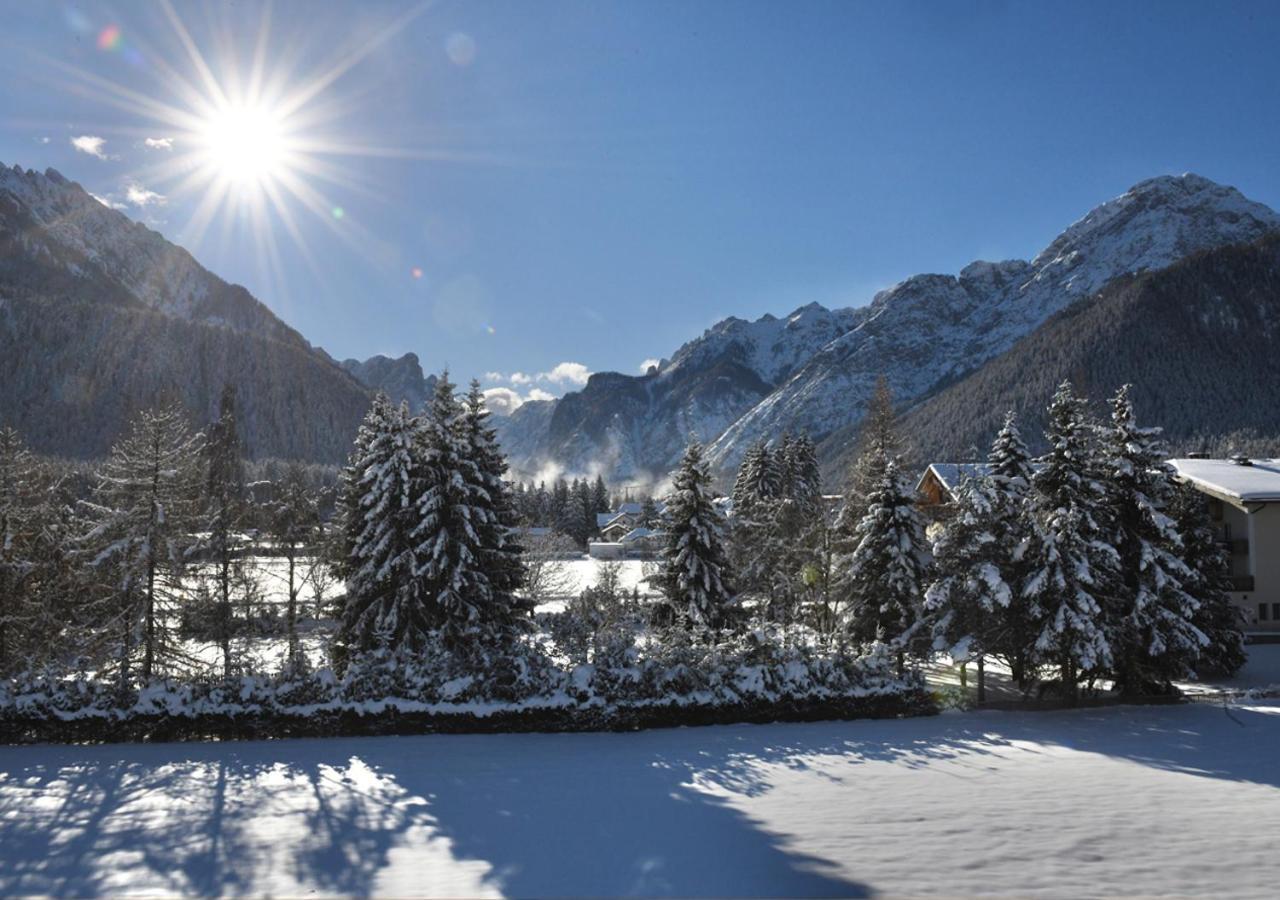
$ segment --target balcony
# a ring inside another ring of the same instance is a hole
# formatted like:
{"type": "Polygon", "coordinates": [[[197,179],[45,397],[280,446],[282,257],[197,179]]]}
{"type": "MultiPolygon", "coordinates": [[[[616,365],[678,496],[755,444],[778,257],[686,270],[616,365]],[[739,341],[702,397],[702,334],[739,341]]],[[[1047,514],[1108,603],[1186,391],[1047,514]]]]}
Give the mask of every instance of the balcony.
{"type": "Polygon", "coordinates": [[[1242,576],[1230,576],[1230,581],[1231,585],[1230,590],[1236,592],[1253,592],[1255,589],[1255,581],[1253,576],[1246,575],[1242,576]]]}

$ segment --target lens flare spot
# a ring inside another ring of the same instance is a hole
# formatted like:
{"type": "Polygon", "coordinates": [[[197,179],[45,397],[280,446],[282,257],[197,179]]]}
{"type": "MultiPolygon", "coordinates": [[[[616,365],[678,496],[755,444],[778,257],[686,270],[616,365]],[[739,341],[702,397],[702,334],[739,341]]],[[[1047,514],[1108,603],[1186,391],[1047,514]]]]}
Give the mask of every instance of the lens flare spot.
{"type": "Polygon", "coordinates": [[[486,330],[488,334],[492,335],[496,334],[496,328],[491,325],[486,326],[486,330]]]}
{"type": "Polygon", "coordinates": [[[114,51],[120,48],[122,41],[122,33],[120,27],[115,24],[109,24],[98,34],[97,41],[97,45],[101,50],[108,51],[114,51]]]}
{"type": "Polygon", "coordinates": [[[463,67],[469,66],[474,60],[476,55],[476,43],[470,35],[461,32],[456,32],[449,37],[446,42],[446,53],[452,63],[458,66],[463,67]]]}
{"type": "Polygon", "coordinates": [[[334,206],[331,211],[332,217],[337,220],[342,220],[345,216],[345,210],[340,206],[334,206]]]}
{"type": "Polygon", "coordinates": [[[423,269],[415,266],[411,270],[411,276],[415,279],[421,279],[423,276],[423,269]]]}

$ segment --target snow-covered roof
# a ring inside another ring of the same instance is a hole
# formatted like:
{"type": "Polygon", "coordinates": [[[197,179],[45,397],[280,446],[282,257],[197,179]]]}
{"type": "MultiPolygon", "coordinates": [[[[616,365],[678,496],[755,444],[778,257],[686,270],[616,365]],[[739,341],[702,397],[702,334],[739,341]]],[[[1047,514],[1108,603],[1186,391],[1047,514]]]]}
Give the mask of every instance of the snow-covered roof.
{"type": "Polygon", "coordinates": [[[1236,504],[1280,502],[1280,459],[1250,459],[1247,465],[1232,459],[1173,459],[1169,461],[1174,468],[1179,479],[1190,483],[1202,491],[1236,504]]]}
{"type": "Polygon", "coordinates": [[[959,485],[963,477],[967,475],[971,478],[979,478],[987,476],[991,470],[991,465],[987,463],[934,463],[929,465],[917,484],[917,490],[922,486],[925,479],[930,472],[948,492],[953,492],[959,485]]]}
{"type": "Polygon", "coordinates": [[[633,529],[621,538],[621,543],[627,543],[642,539],[648,538],[657,534],[655,530],[643,527],[638,527],[633,529]]]}
{"type": "Polygon", "coordinates": [[[615,513],[617,515],[623,515],[623,514],[636,516],[641,514],[642,510],[642,504],[637,502],[628,502],[620,504],[615,513]]]}
{"type": "Polygon", "coordinates": [[[597,528],[601,529],[608,525],[615,517],[617,513],[611,512],[605,512],[603,513],[597,513],[596,518],[597,528]]]}

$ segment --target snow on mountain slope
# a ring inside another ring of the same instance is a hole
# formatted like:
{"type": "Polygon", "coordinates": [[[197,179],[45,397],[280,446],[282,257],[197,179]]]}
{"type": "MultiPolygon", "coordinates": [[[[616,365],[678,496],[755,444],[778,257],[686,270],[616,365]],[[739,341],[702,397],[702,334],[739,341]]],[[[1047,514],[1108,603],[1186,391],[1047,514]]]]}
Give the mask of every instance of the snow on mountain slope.
{"type": "Polygon", "coordinates": [[[1280,215],[1229,187],[1191,174],[1151,178],[1096,208],[1066,230],[1031,262],[973,263],[957,276],[917,275],[877,295],[860,323],[813,354],[787,381],[726,430],[709,449],[711,462],[722,469],[735,466],[747,446],[759,438],[772,438],[788,429],[805,429],[819,437],[860,421],[878,374],[886,375],[899,401],[910,401],[976,368],[1006,350],[1057,311],[1095,292],[1118,275],[1163,268],[1198,250],[1255,240],[1280,226],[1280,215]]]}
{"type": "Polygon", "coordinates": [[[866,315],[866,309],[845,309],[829,310],[815,302],[799,308],[782,319],[768,314],[754,321],[731,317],[717,323],[698,338],[683,345],[660,370],[666,376],[690,367],[704,366],[721,357],[731,358],[752,371],[768,384],[777,384],[806,360],[815,350],[854,328],[866,315]]]}

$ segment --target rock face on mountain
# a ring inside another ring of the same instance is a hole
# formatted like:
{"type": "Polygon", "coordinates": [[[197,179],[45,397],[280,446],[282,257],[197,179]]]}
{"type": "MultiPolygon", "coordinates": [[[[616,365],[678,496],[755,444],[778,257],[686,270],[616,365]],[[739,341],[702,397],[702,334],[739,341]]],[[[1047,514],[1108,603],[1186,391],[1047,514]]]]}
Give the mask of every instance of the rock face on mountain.
{"type": "Polygon", "coordinates": [[[36,450],[91,458],[105,454],[134,411],[161,400],[182,400],[199,426],[213,417],[223,384],[236,386],[246,447],[251,454],[336,462],[344,458],[371,392],[239,286],[228,284],[199,265],[187,252],[99,201],[52,169],[44,173],[0,166],[0,420],[19,428],[36,450]]]}
{"type": "Polygon", "coordinates": [[[419,411],[435,387],[437,379],[435,375],[425,376],[417,355],[411,352],[394,359],[379,354],[363,361],[348,358],[339,364],[360,382],[372,390],[384,392],[394,403],[407,402],[413,411],[419,411]]]}
{"type": "Polygon", "coordinates": [[[783,318],[767,315],[753,322],[735,318],[726,319],[682,347],[656,371],[640,376],[606,373],[594,374],[583,389],[557,400],[550,411],[537,410],[547,425],[542,433],[529,426],[533,410],[520,420],[524,427],[500,426],[499,434],[517,472],[534,473],[554,464],[570,472],[608,472],[614,479],[642,481],[662,475],[674,465],[691,436],[709,442],[769,394],[816,349],[854,328],[864,314],[862,310],[829,310],[812,303],[783,318]]]}
{"type": "MultiPolygon", "coordinates": [[[[1280,233],[1253,243],[1202,251],[1161,270],[1115,280],[1095,295],[1056,314],[1023,340],[976,372],[925,400],[902,419],[918,462],[966,459],[974,447],[984,455],[1008,408],[1017,411],[1028,444],[1041,444],[1045,408],[1056,386],[1067,378],[1093,400],[1098,415],[1105,415],[1104,401],[1126,382],[1133,385],[1132,397],[1141,422],[1161,425],[1173,450],[1183,453],[1206,448],[1226,453],[1223,437],[1235,435],[1244,443],[1269,440],[1273,454],[1280,443],[1280,330],[1280,233]]],[[[835,455],[829,468],[839,470],[848,460],[835,455]]]]}
{"type": "Polygon", "coordinates": [[[734,466],[750,442],[796,427],[821,437],[861,420],[877,375],[884,373],[899,400],[907,403],[967,374],[1010,347],[1052,315],[1125,274],[1162,269],[1196,251],[1254,240],[1280,226],[1280,215],[1243,197],[1238,191],[1194,175],[1152,178],[1097,208],[1066,230],[1031,262],[973,263],[956,277],[936,275],[915,276],[877,295],[859,326],[821,348],[778,389],[730,427],[711,446],[708,457],[720,468],[734,466]]]}

